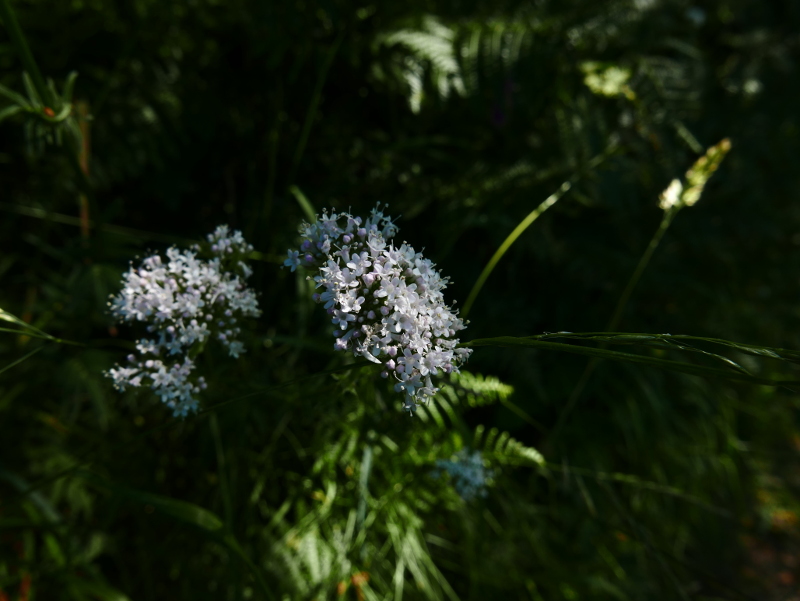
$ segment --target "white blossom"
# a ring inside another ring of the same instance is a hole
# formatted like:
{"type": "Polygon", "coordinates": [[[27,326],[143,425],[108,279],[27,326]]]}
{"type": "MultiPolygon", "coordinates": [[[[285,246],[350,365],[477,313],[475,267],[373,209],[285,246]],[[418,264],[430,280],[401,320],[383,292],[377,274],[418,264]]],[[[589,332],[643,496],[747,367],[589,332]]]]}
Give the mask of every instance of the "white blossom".
{"type": "Polygon", "coordinates": [[[244,280],[253,272],[243,260],[253,249],[243,238],[241,233],[222,225],[209,235],[202,248],[198,244],[187,250],[168,248],[165,259],[157,254],[146,257],[137,268],[132,265],[123,278],[123,288],[109,303],[111,313],[118,321],[146,323],[149,336],[135,341],[138,355],[129,355],[127,367],[117,366],[107,372],[117,389],[123,391],[128,387],[149,386],[177,416],[184,416],[198,409],[196,394],[207,387],[204,378],[193,376],[194,359],[202,350],[209,339],[219,340],[234,359],[244,352],[243,344],[236,338],[241,331],[236,321],[243,317],[257,317],[260,313],[255,292],[245,286],[244,280]],[[209,259],[198,258],[203,252],[210,255],[209,259]]]}
{"type": "Polygon", "coordinates": [[[313,300],[324,305],[335,327],[334,350],[346,350],[384,367],[382,375],[395,379],[395,391],[404,393],[404,406],[413,412],[418,402],[426,402],[438,391],[431,377],[456,370],[470,355],[471,349],[458,347],[457,333],[466,325],[445,303],[443,293],[449,279],[442,278],[432,262],[405,243],[397,247],[388,240],[398,232],[396,225],[377,207],[366,220],[344,213],[325,213],[313,224],[303,223],[300,228],[302,240],[299,250],[290,250],[284,265],[294,270],[299,266],[318,270],[313,278],[319,291],[313,300]]]}

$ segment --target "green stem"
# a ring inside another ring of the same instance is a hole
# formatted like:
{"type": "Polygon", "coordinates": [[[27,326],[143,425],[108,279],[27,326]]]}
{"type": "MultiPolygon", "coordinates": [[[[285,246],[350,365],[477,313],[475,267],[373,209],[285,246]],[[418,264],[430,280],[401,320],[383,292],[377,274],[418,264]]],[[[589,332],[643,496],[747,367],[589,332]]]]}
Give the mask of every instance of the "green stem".
{"type": "Polygon", "coordinates": [[[690,375],[712,378],[720,377],[724,379],[778,387],[800,387],[800,380],[780,380],[753,375],[747,372],[728,368],[714,367],[648,356],[572,344],[556,343],[529,337],[502,336],[493,338],[478,339],[462,343],[458,346],[471,348],[484,347],[527,347],[566,352],[583,355],[600,359],[608,359],[629,362],[690,375]]]}
{"type": "Polygon", "coordinates": [[[4,23],[8,32],[11,42],[19,55],[25,70],[29,74],[38,93],[42,100],[52,107],[55,103],[55,99],[51,97],[50,91],[45,82],[17,20],[9,0],[0,0],[0,17],[4,23]]]}
{"type": "MultiPolygon", "coordinates": [[[[563,183],[558,190],[546,199],[529,214],[509,235],[494,254],[481,273],[469,294],[468,298],[460,312],[462,318],[466,318],[483,286],[497,264],[508,250],[527,228],[543,213],[557,202],[575,183],[581,174],[579,173],[563,183]]],[[[585,172],[595,168],[615,153],[618,147],[617,142],[611,142],[604,151],[591,159],[585,166],[585,172]]]]}
{"type": "Polygon", "coordinates": [[[469,313],[474,302],[492,271],[507,251],[527,228],[543,213],[557,202],[571,187],[571,183],[568,181],[562,184],[560,188],[546,199],[531,212],[526,218],[522,220],[501,245],[484,268],[474,285],[461,311],[461,317],[466,318],[469,313]]]}
{"type": "MultiPolygon", "coordinates": [[[[637,285],[679,208],[674,207],[665,211],[660,224],[634,270],[617,302],[614,312],[606,328],[610,332],[615,331],[626,309],[633,291],[637,285]]],[[[566,422],[579,400],[592,374],[601,359],[594,357],[589,362],[582,373],[556,423],[549,438],[548,446],[553,446],[566,422]]]]}
{"type": "Polygon", "coordinates": [[[280,127],[281,123],[279,115],[269,136],[268,160],[267,169],[267,184],[264,201],[264,214],[263,218],[258,220],[259,223],[263,222],[268,225],[271,214],[274,197],[274,193],[277,170],[277,158],[280,136],[280,127]]]}
{"type": "Polygon", "coordinates": [[[223,503],[224,517],[226,526],[230,531],[232,528],[232,518],[233,514],[229,483],[228,483],[225,457],[217,415],[215,412],[210,415],[209,423],[216,451],[220,488],[223,503]]]}
{"type": "Polygon", "coordinates": [[[627,306],[628,302],[633,291],[637,285],[643,273],[677,212],[676,207],[665,212],[659,227],[652,238],[647,248],[643,254],[618,301],[613,315],[605,331],[615,331],[627,306]]]}
{"type": "Polygon", "coordinates": [[[324,62],[321,67],[312,97],[293,159],[288,180],[288,184],[293,184],[295,176],[307,144],[314,118],[316,115],[321,98],[323,86],[327,77],[328,72],[344,36],[344,30],[342,30],[337,37],[329,50],[324,62]]]}

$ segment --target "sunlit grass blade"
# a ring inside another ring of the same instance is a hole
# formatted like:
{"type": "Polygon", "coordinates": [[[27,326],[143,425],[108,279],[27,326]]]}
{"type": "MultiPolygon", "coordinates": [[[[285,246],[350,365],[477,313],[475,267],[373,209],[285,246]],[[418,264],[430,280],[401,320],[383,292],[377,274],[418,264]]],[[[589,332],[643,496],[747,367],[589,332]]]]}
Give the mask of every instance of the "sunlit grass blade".
{"type": "Polygon", "coordinates": [[[54,342],[65,344],[80,346],[85,346],[84,344],[55,337],[41,330],[10,313],[0,308],[0,321],[5,321],[11,323],[20,327],[20,330],[5,328],[0,328],[0,332],[4,332],[48,340],[54,342]]]}
{"type": "MultiPolygon", "coordinates": [[[[562,184],[558,190],[546,199],[522,220],[501,245],[484,268],[473,286],[461,311],[461,317],[466,318],[486,281],[504,255],[524,231],[543,213],[557,202],[572,186],[579,176],[576,175],[562,184]]],[[[603,152],[594,157],[586,164],[585,168],[590,170],[596,168],[604,161],[615,153],[617,149],[617,143],[612,141],[603,152]]]]}

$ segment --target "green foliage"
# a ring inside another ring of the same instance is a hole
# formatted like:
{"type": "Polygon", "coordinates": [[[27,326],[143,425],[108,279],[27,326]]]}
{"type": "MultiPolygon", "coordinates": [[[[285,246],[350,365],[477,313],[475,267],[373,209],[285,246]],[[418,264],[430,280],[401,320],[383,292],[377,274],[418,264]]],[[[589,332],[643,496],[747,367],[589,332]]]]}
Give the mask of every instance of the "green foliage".
{"type": "Polygon", "coordinates": [[[784,599],[796,588],[798,545],[796,349],[800,348],[798,181],[798,11],[791,3],[635,1],[501,3],[432,1],[353,6],[340,0],[300,2],[0,1],[0,240],[0,597],[56,599],[698,599],[784,599]],[[380,371],[333,352],[328,317],[310,300],[313,282],[279,267],[303,217],[332,205],[362,215],[379,201],[400,219],[401,235],[452,277],[447,301],[466,299],[470,322],[463,341],[476,349],[466,371],[441,378],[437,400],[409,417],[380,371]],[[178,421],[147,392],[118,394],[101,374],[131,351],[135,332],[112,323],[106,304],[131,260],[172,244],[187,245],[223,221],[241,230],[256,248],[253,286],[261,292],[262,318],[245,333],[247,351],[237,362],[210,348],[197,365],[209,383],[200,415],[178,421]],[[488,473],[485,496],[465,500],[436,462],[456,460],[477,452],[488,473]],[[693,210],[664,213],[658,198],[680,174],[687,174],[675,198],[693,210]]]}

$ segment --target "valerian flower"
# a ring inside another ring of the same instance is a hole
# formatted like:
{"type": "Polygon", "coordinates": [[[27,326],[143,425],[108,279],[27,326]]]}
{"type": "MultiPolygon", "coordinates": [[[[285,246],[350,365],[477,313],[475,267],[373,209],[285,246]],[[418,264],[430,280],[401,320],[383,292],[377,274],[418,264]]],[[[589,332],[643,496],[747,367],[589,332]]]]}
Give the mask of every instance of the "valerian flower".
{"type": "Polygon", "coordinates": [[[256,294],[243,282],[253,273],[243,259],[253,250],[238,231],[231,231],[223,224],[209,235],[203,246],[196,245],[186,251],[172,247],[166,251],[166,260],[157,254],[146,257],[138,267],[131,266],[123,278],[123,288],[109,303],[111,313],[118,321],[144,323],[149,336],[136,341],[137,354],[128,355],[128,366],[111,368],[107,373],[116,388],[122,391],[129,387],[149,386],[177,416],[184,416],[198,409],[197,394],[207,386],[204,377],[194,377],[195,359],[210,339],[218,340],[234,359],[244,352],[243,344],[237,338],[241,330],[237,324],[239,319],[260,315],[256,294]],[[206,253],[210,258],[199,258],[206,253]]]}
{"type": "Polygon", "coordinates": [[[470,356],[471,349],[458,347],[457,333],[466,325],[444,301],[443,291],[448,282],[429,260],[406,243],[396,246],[390,241],[399,229],[378,207],[364,220],[346,213],[323,213],[314,224],[303,223],[300,228],[301,242],[299,250],[290,250],[284,265],[294,270],[299,266],[318,272],[313,278],[320,292],[314,294],[314,300],[324,305],[335,327],[334,350],[346,350],[383,366],[382,376],[395,379],[395,391],[404,393],[404,406],[412,412],[420,402],[426,402],[438,391],[431,377],[454,371],[470,356]]]}

